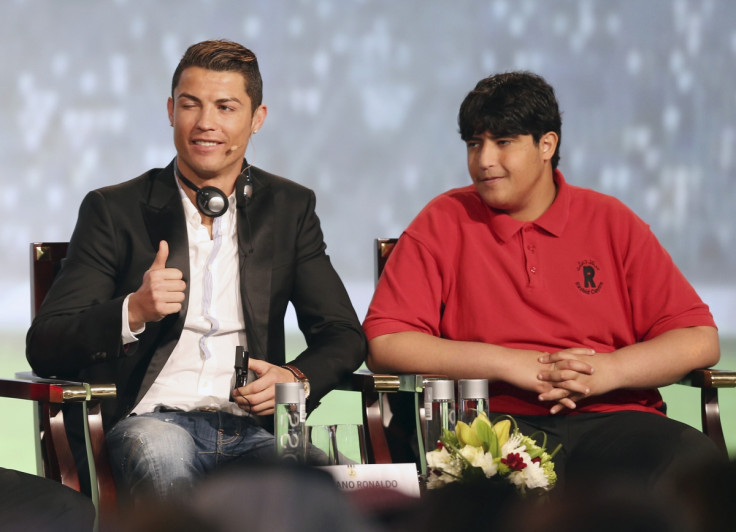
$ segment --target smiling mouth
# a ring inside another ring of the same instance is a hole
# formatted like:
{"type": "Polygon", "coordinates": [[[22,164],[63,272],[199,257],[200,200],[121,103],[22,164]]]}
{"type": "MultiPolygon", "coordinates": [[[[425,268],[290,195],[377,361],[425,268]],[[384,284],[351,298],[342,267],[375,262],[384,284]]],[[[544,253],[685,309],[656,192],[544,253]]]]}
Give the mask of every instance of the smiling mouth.
{"type": "Polygon", "coordinates": [[[194,144],[198,146],[209,147],[213,147],[218,145],[220,143],[213,141],[194,140],[193,143],[194,144]]]}

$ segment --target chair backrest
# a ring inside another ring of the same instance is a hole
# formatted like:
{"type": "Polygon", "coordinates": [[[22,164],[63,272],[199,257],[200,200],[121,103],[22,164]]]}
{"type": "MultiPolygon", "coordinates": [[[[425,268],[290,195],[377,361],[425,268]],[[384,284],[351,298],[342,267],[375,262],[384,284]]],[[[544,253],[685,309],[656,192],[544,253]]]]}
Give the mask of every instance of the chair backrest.
{"type": "Polygon", "coordinates": [[[36,242],[31,244],[30,248],[31,280],[31,319],[37,313],[53,282],[54,278],[60,269],[62,261],[66,255],[68,246],[67,242],[36,242]]]}
{"type": "MultiPolygon", "coordinates": [[[[420,399],[426,381],[445,377],[442,375],[384,375],[379,377],[390,382],[387,376],[396,380],[395,388],[399,393],[380,393],[375,395],[375,403],[381,403],[380,423],[389,423],[385,427],[385,437],[386,445],[390,451],[391,460],[395,462],[415,462],[422,474],[426,474],[426,461],[424,455],[424,413],[420,399]]],[[[374,264],[375,282],[377,283],[399,238],[376,238],[374,242],[374,264]]],[[[378,409],[375,405],[366,404],[366,409],[371,408],[378,409]]]]}
{"type": "Polygon", "coordinates": [[[376,238],[375,240],[374,259],[375,257],[374,266],[375,281],[377,282],[395,245],[398,241],[398,238],[376,238]]]}
{"type": "MultiPolygon", "coordinates": [[[[36,440],[37,450],[40,454],[44,476],[61,482],[77,490],[90,491],[97,505],[100,527],[112,521],[116,514],[117,496],[104,435],[101,412],[100,401],[115,396],[115,384],[84,384],[87,400],[82,404],[82,414],[86,417],[85,427],[89,457],[84,477],[80,475],[68,442],[62,405],[69,401],[50,402],[38,400],[34,415],[37,429],[36,440]],[[85,479],[90,478],[91,487],[85,479]]],[[[31,318],[35,317],[61,267],[68,250],[68,242],[35,242],[30,244],[31,292],[31,318]]],[[[45,381],[67,387],[64,381],[45,381]]]]}

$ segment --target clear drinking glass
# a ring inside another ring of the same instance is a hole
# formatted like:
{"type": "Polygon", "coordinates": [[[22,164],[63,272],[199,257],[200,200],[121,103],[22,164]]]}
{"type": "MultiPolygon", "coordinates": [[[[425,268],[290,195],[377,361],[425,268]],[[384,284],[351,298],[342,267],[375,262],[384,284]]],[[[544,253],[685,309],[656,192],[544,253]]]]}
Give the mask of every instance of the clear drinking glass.
{"type": "Polygon", "coordinates": [[[276,452],[280,459],[301,462],[306,461],[307,443],[307,434],[305,429],[306,413],[303,383],[296,382],[294,383],[276,383],[275,394],[274,428],[276,452]]]}
{"type": "Polygon", "coordinates": [[[428,452],[436,449],[438,442],[443,434],[444,430],[454,430],[456,422],[455,399],[455,389],[453,380],[437,380],[429,381],[425,384],[424,397],[425,421],[425,450],[428,452]]]}
{"type": "Polygon", "coordinates": [[[334,425],[315,425],[309,427],[311,444],[324,452],[327,457],[328,465],[341,465],[366,463],[363,425],[357,424],[336,424],[334,425]]]}
{"type": "Polygon", "coordinates": [[[488,417],[489,413],[489,385],[487,379],[463,379],[458,381],[458,420],[470,425],[479,413],[484,412],[488,417]]]}

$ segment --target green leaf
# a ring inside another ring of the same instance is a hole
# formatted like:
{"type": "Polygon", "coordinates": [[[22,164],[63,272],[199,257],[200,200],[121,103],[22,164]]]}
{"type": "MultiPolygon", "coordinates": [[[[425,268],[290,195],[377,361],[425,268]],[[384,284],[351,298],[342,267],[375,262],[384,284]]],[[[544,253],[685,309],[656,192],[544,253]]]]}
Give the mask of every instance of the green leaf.
{"type": "Polygon", "coordinates": [[[482,480],[486,478],[482,468],[475,466],[469,465],[463,472],[463,480],[467,481],[482,480]]]}
{"type": "Polygon", "coordinates": [[[444,428],[443,434],[441,438],[442,443],[449,447],[454,448],[460,448],[461,446],[456,434],[454,432],[444,428]]]}
{"type": "Polygon", "coordinates": [[[498,444],[498,440],[496,435],[491,426],[486,423],[474,423],[474,428],[482,444],[484,452],[490,452],[494,458],[499,455],[498,444]]]}

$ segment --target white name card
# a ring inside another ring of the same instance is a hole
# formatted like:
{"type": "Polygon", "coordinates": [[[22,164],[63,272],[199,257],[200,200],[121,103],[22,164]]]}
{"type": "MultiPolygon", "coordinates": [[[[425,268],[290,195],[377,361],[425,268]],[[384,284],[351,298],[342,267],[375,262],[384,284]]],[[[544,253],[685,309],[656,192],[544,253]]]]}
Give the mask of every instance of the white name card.
{"type": "Polygon", "coordinates": [[[348,491],[374,487],[393,489],[412,497],[420,497],[419,483],[417,469],[415,463],[401,463],[397,464],[363,464],[324,466],[320,468],[330,472],[340,489],[348,491]]]}

